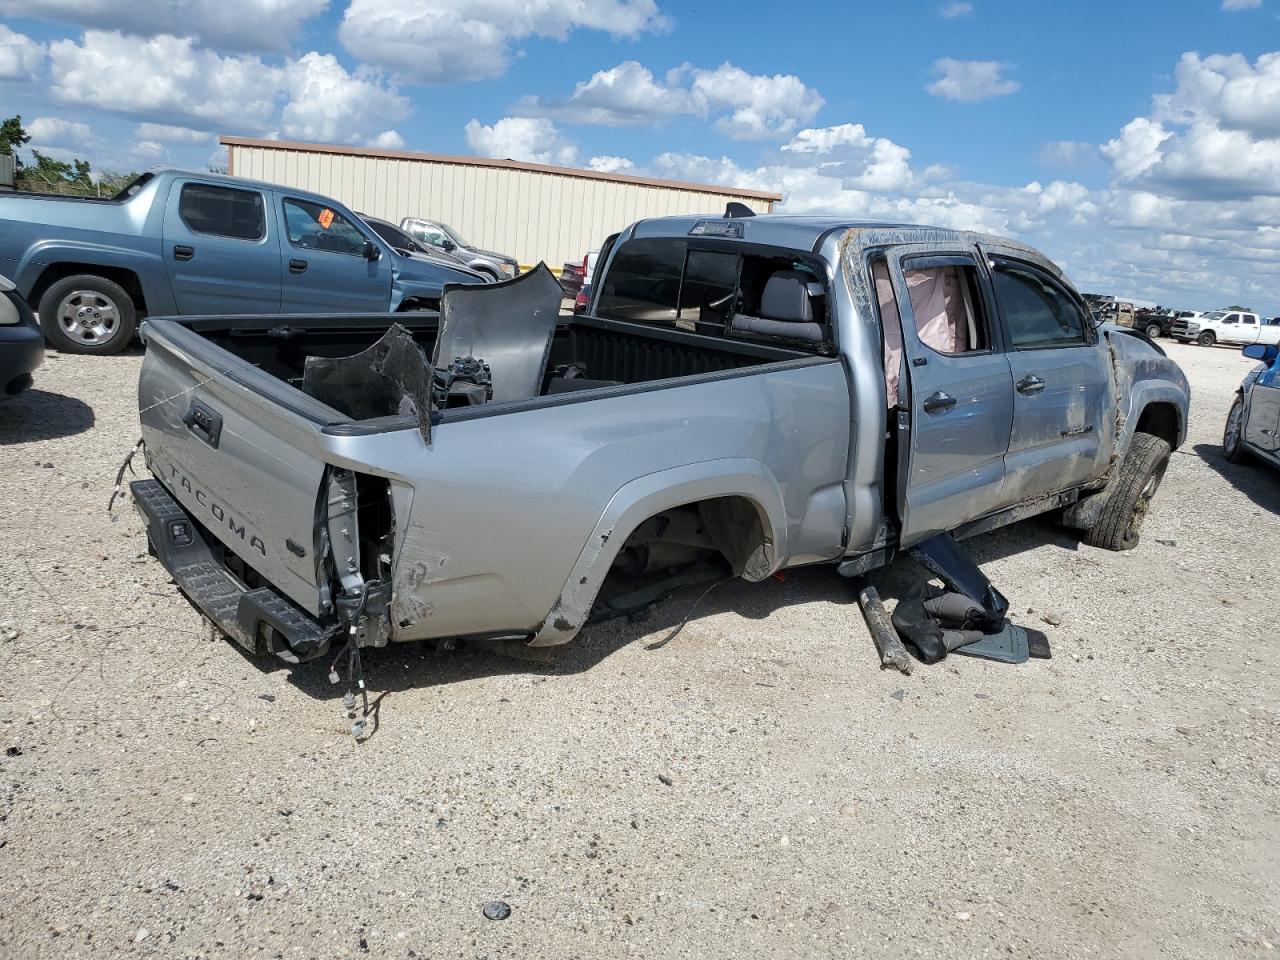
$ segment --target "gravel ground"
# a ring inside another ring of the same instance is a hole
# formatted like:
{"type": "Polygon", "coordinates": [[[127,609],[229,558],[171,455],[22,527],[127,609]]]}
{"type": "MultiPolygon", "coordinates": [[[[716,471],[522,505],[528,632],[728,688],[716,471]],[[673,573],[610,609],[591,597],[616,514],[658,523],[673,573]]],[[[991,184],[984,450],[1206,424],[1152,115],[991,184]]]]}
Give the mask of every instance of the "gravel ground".
{"type": "MultiPolygon", "coordinates": [[[[1136,550],[1122,555],[1092,549],[1039,520],[969,542],[1022,620],[1049,633],[1055,659],[1010,666],[957,657],[907,678],[881,671],[847,584],[829,570],[802,570],[762,585],[727,583],[709,595],[685,629],[662,649],[646,649],[685,615],[691,594],[663,603],[649,622],[595,627],[552,668],[466,652],[435,654],[411,645],[366,657],[380,724],[368,743],[355,744],[324,666],[255,661],[211,635],[146,551],[143,529],[127,505],[113,524],[104,511],[116,466],[137,435],[133,393],[140,355],[90,359],[51,354],[29,395],[0,406],[1,498],[0,617],[0,957],[694,957],[811,956],[1217,957],[1265,955],[1280,939],[1280,654],[1266,623],[1267,558],[1280,535],[1280,477],[1258,466],[1229,466],[1217,451],[1230,396],[1250,364],[1233,351],[1168,345],[1193,382],[1192,422],[1136,550]],[[494,898],[511,904],[509,920],[487,921],[480,908],[494,898]]],[[[879,579],[892,598],[917,574],[907,560],[879,579]]]]}

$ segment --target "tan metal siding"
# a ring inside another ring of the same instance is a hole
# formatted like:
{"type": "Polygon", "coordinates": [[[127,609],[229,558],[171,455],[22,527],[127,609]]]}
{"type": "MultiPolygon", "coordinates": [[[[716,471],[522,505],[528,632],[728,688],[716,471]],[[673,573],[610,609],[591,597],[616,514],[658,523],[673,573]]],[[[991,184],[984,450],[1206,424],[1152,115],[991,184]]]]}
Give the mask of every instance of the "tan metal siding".
{"type": "Polygon", "coordinates": [[[233,144],[228,145],[231,170],[238,176],[291,186],[329,196],[360,212],[398,223],[404,216],[419,216],[447,221],[473,244],[512,255],[527,265],[543,260],[556,269],[565,261],[579,261],[588,250],[597,248],[606,236],[642,218],[695,213],[721,214],[727,202],[735,199],[759,213],[769,212],[770,201],[752,196],[740,196],[573,176],[569,174],[430,160],[327,153],[301,149],[233,144]]]}

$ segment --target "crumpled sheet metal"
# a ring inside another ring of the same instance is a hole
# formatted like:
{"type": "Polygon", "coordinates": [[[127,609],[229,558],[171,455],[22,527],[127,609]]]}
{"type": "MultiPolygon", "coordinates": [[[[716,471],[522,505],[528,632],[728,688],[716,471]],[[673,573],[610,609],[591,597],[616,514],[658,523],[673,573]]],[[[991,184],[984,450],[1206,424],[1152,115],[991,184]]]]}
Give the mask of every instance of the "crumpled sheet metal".
{"type": "Polygon", "coordinates": [[[469,356],[485,362],[489,366],[492,383],[491,403],[530,399],[540,394],[560,309],[563,293],[559,283],[543,262],[515,279],[492,284],[476,285],[446,285],[441,303],[441,324],[433,355],[433,366],[444,370],[452,360],[469,356]]]}
{"type": "Polygon", "coordinates": [[[357,420],[396,415],[413,417],[425,443],[430,443],[431,431],[432,366],[410,332],[401,324],[393,323],[386,333],[368,349],[352,356],[337,358],[307,356],[304,367],[303,392],[357,420]]]}

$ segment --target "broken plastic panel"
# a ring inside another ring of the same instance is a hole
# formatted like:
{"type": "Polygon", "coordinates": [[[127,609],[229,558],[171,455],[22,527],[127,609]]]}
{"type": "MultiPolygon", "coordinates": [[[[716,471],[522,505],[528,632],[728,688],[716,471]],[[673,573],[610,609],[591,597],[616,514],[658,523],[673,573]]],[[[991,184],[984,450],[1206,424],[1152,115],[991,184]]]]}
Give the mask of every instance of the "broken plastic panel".
{"type": "Polygon", "coordinates": [[[473,361],[486,366],[491,386],[490,403],[530,399],[540,394],[559,313],[563,289],[543,262],[534,269],[512,280],[486,285],[446,285],[441,303],[441,324],[431,365],[441,371],[473,361]]]}
{"type": "Polygon", "coordinates": [[[993,585],[969,555],[949,533],[941,533],[913,547],[911,553],[926,569],[940,577],[947,586],[980,604],[997,617],[1003,617],[1007,612],[1010,603],[993,585]]]}
{"type": "Polygon", "coordinates": [[[308,356],[305,362],[303,378],[303,392],[356,420],[395,415],[408,415],[415,418],[424,441],[430,443],[432,369],[422,349],[403,325],[394,322],[384,336],[366,350],[349,357],[335,358],[308,356]]]}

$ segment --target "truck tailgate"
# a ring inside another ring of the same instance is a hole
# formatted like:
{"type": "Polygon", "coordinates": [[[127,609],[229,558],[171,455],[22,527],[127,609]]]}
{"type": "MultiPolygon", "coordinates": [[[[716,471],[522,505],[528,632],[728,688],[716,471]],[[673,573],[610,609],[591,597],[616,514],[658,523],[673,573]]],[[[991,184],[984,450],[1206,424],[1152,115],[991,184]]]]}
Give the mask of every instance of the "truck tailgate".
{"type": "Polygon", "coordinates": [[[320,491],[326,469],[321,431],[326,424],[347,418],[269,376],[172,320],[149,320],[145,330],[147,348],[139,383],[139,408],[149,467],[172,496],[222,543],[287,597],[311,615],[321,615],[317,539],[320,491]]]}

